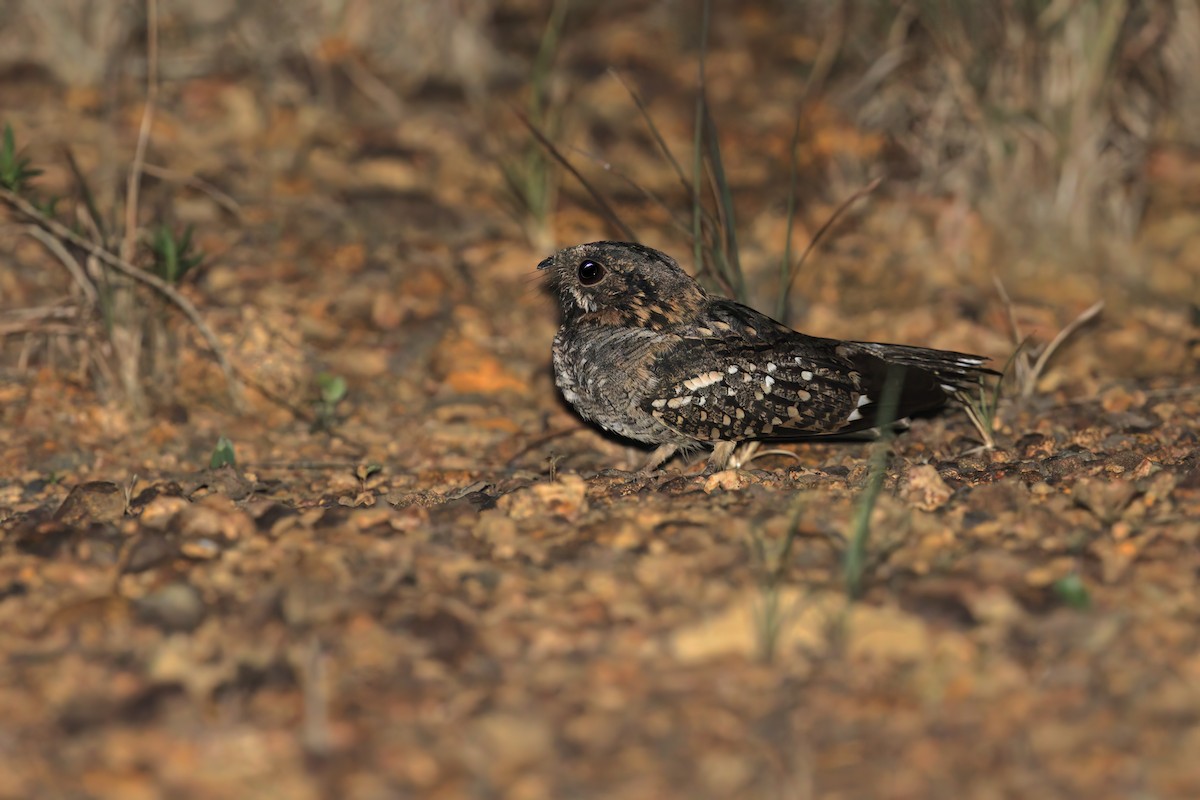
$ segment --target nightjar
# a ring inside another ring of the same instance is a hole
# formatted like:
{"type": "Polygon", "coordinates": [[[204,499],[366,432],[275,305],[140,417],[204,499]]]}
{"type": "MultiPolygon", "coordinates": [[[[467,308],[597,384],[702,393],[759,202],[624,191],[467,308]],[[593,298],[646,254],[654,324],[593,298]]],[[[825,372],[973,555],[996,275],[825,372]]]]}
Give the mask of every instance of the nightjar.
{"type": "Polygon", "coordinates": [[[564,396],[582,417],[624,437],[658,446],[643,469],[650,472],[682,448],[713,446],[708,469],[723,469],[739,442],[754,440],[798,440],[851,433],[941,407],[948,398],[989,372],[985,357],[909,346],[819,338],[800,333],[740,303],[708,294],[666,254],[636,243],[598,242],[565,248],[539,264],[560,302],[563,320],[552,346],[556,383],[564,396]],[[880,402],[888,381],[900,381],[895,411],[890,420],[878,420],[880,402]]]}

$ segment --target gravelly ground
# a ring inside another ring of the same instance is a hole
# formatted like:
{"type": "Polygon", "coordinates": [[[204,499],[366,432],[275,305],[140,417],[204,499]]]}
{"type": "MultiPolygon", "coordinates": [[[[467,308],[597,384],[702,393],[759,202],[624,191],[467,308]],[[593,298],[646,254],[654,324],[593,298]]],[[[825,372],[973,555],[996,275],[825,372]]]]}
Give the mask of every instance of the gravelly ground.
{"type": "MultiPolygon", "coordinates": [[[[1195,292],[1200,280],[1200,215],[1185,186],[1194,161],[1149,173],[1152,206],[1136,244],[1138,274],[1000,247],[990,223],[893,182],[854,209],[796,281],[793,322],[814,333],[960,349],[1008,359],[1013,337],[991,276],[1004,280],[1024,331],[1043,343],[1098,298],[1107,310],[1059,352],[1027,400],[1007,392],[990,452],[960,410],[920,421],[890,444],[883,492],[872,513],[862,598],[850,601],[841,566],[876,444],[835,443],[798,447],[710,477],[680,461],[650,478],[629,473],[644,454],[579,422],[556,395],[547,365],[556,312],[532,271],[544,254],[506,214],[495,154],[520,136],[505,108],[467,106],[452,89],[405,97],[400,120],[353,93],[335,103],[293,104],[248,81],[207,77],[165,85],[153,138],[152,160],[211,180],[240,203],[235,218],[208,194],[148,179],[146,204],[192,224],[209,261],[185,286],[248,383],[241,413],[231,407],[219,372],[185,322],[170,323],[180,345],[148,412],[102,394],[80,369],[82,348],[5,337],[0,397],[0,797],[744,797],[821,798],[1200,797],[1200,595],[1200,437],[1195,292]],[[348,394],[314,431],[317,374],[344,376],[348,394]],[[238,468],[206,469],[219,435],[233,441],[238,468]]],[[[793,80],[776,62],[747,63],[734,35],[711,53],[712,89],[742,216],[751,302],[770,311],[783,218],[790,109],[770,100],[793,80]]],[[[29,75],[13,80],[0,105],[46,173],[38,186],[63,192],[71,179],[53,142],[69,141],[85,173],[105,175],[112,140],[132,143],[140,107],[52,87],[29,75]]],[[[617,83],[587,66],[589,53],[620,62],[638,33],[612,25],[573,52],[571,130],[653,188],[672,184],[617,83]]],[[[65,280],[34,241],[8,233],[0,273],[3,310],[35,307],[63,297],[65,280]]],[[[692,107],[681,53],[664,47],[632,70],[669,137],[686,150],[692,107]]],[[[688,256],[655,209],[613,184],[617,205],[649,241],[688,256]]],[[[601,221],[565,201],[549,232],[562,243],[608,236],[601,221]]],[[[816,189],[802,195],[801,243],[837,203],[816,189]]],[[[817,122],[856,147],[847,123],[827,109],[817,122]]]]}

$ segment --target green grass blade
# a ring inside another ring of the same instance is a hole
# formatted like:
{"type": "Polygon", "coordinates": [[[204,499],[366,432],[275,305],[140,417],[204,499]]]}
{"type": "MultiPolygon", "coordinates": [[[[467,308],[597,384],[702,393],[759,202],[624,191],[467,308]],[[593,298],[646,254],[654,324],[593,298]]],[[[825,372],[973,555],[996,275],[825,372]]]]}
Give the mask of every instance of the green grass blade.
{"type": "Polygon", "coordinates": [[[785,240],[780,265],[779,293],[775,317],[786,325],[789,313],[789,290],[792,284],[792,238],[796,208],[798,169],[798,151],[801,129],[801,116],[798,111],[794,127],[789,150],[790,154],[789,183],[787,198],[785,240]]]}
{"type": "Polygon", "coordinates": [[[558,45],[570,5],[569,0],[555,0],[541,38],[538,51],[535,57],[531,79],[533,89],[530,102],[530,117],[541,122],[549,101],[549,75],[558,50],[558,45]]]}
{"type": "Polygon", "coordinates": [[[870,518],[882,489],[887,467],[889,445],[894,436],[892,425],[895,421],[903,381],[904,369],[900,367],[891,367],[888,372],[876,419],[879,423],[880,437],[873,450],[870,461],[867,482],[857,506],[850,537],[843,558],[843,576],[847,593],[853,600],[862,597],[867,552],[870,536],[870,518]]]}
{"type": "Polygon", "coordinates": [[[64,145],[63,152],[68,166],[79,192],[85,208],[102,242],[107,243],[108,237],[103,216],[101,214],[94,194],[70,147],[64,145]]]}
{"type": "MultiPolygon", "coordinates": [[[[704,256],[705,252],[703,234],[703,210],[701,188],[703,165],[703,138],[704,94],[698,91],[696,101],[696,114],[693,138],[693,168],[691,193],[692,203],[692,230],[694,265],[698,275],[706,272],[707,264],[704,256]]],[[[703,80],[703,49],[700,58],[700,67],[701,83],[703,80]]],[[[705,3],[706,14],[704,28],[707,29],[707,3],[705,3]]]]}
{"type": "MultiPolygon", "coordinates": [[[[745,300],[745,284],[741,269],[737,240],[735,216],[732,193],[723,164],[717,127],[715,121],[709,112],[707,100],[702,105],[705,134],[706,157],[714,184],[719,212],[718,216],[723,236],[720,249],[724,277],[733,289],[737,300],[745,300]]],[[[706,88],[702,85],[700,90],[703,95],[706,88]]]]}

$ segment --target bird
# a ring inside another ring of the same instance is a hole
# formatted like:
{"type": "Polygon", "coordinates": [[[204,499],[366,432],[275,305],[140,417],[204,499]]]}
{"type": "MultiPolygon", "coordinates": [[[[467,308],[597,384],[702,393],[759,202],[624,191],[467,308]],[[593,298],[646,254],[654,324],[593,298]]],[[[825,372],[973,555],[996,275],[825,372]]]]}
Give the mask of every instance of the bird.
{"type": "Polygon", "coordinates": [[[675,454],[711,446],[706,472],[725,470],[738,443],[757,440],[800,441],[876,430],[916,414],[937,410],[991,371],[984,356],[904,345],[822,338],[801,333],[737,301],[707,293],[669,254],[637,243],[600,241],[563,248],[537,265],[560,305],[562,320],[551,347],[555,382],[565,400],[585,419],[627,439],[656,446],[641,470],[650,474],[675,454]],[[882,419],[884,397],[890,390],[889,419],[882,419]]]}

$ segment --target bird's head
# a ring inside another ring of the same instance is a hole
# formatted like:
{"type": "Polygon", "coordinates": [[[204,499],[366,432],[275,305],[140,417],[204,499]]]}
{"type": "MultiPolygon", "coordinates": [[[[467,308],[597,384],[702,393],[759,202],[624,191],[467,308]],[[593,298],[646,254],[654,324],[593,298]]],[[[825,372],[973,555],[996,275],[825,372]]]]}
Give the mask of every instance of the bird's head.
{"type": "Polygon", "coordinates": [[[561,250],[539,264],[537,269],[547,271],[547,285],[557,294],[565,320],[578,320],[584,317],[606,324],[632,325],[656,330],[688,322],[705,304],[708,295],[669,255],[635,243],[605,241],[578,245],[561,250]]]}

